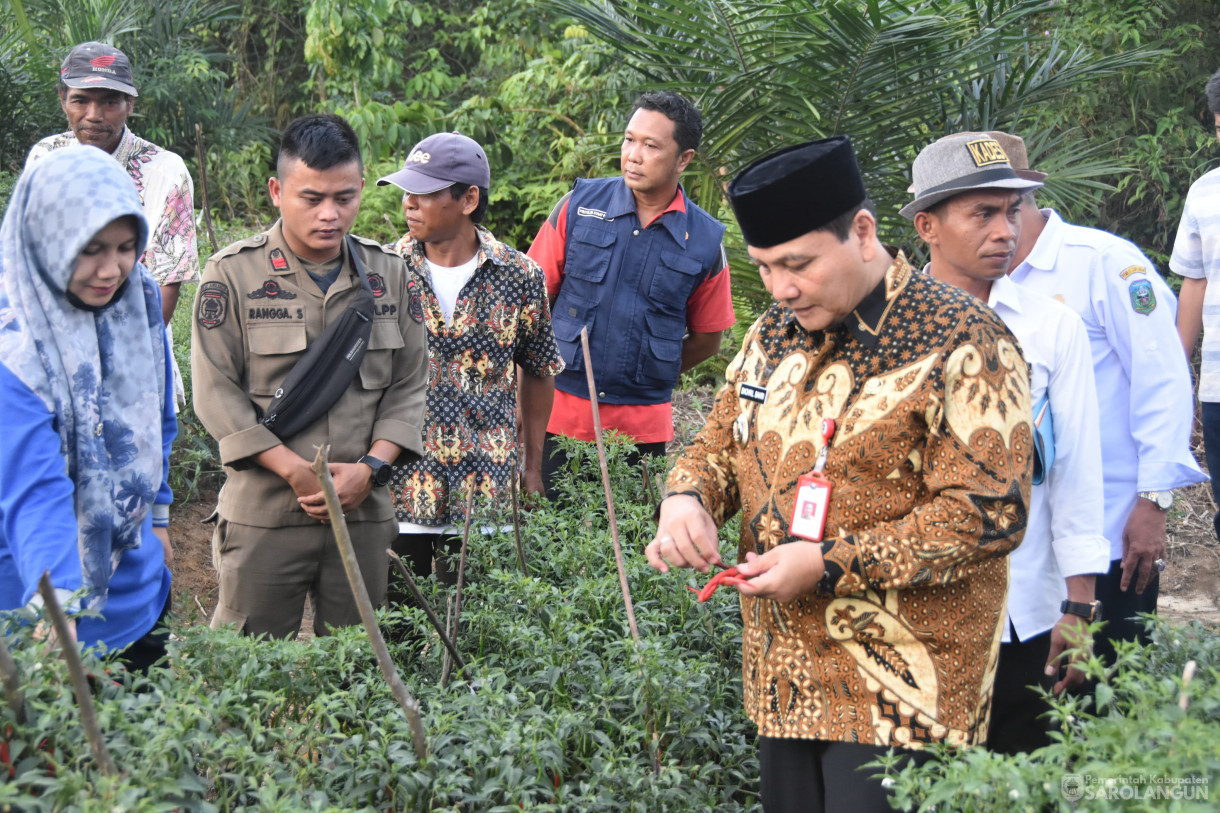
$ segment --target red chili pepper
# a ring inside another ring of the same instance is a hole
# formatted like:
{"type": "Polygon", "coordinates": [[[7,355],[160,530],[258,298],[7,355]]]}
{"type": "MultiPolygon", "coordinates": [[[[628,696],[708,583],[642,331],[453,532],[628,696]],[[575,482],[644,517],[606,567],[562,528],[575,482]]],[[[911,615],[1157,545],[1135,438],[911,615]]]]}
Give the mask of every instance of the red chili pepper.
{"type": "Polygon", "coordinates": [[[736,586],[748,583],[748,579],[740,577],[735,566],[721,571],[714,575],[702,589],[698,590],[688,585],[688,589],[697,594],[700,602],[705,602],[709,599],[719,586],[724,585],[736,586]]]}

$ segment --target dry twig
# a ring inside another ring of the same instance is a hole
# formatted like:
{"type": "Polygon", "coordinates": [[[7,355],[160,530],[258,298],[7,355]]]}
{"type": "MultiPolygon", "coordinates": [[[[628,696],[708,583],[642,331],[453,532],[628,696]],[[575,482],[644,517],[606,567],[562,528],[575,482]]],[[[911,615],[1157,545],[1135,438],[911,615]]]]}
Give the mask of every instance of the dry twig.
{"type": "Polygon", "coordinates": [[[388,556],[406,580],[408,588],[417,602],[424,611],[428,619],[440,636],[442,641],[453,658],[459,669],[465,670],[467,666],[433,609],[419,588],[410,571],[393,550],[387,549],[388,556]]]}
{"type": "MultiPolygon", "coordinates": [[[[459,559],[455,598],[449,633],[452,640],[456,642],[458,636],[464,580],[464,576],[472,518],[474,491],[474,484],[472,479],[466,506],[466,513],[459,559]]],[[[442,686],[447,685],[452,665],[447,656],[442,671],[442,686]]]]}
{"type": "Polygon", "coordinates": [[[116,775],[118,770],[110,755],[99,726],[91,692],[67,617],[58,603],[50,578],[49,571],[45,571],[39,581],[39,592],[43,598],[44,608],[51,619],[63,658],[68,668],[79,710],[82,724],[100,771],[104,775],[116,775]]]}
{"type": "Polygon", "coordinates": [[[517,552],[521,569],[524,576],[529,576],[529,572],[526,564],[520,530],[520,516],[517,479],[517,472],[514,471],[510,479],[511,485],[512,509],[514,535],[517,552]]]}
{"type": "Polygon", "coordinates": [[[206,151],[203,143],[202,128],[200,123],[195,123],[197,157],[200,174],[202,204],[204,221],[214,253],[219,250],[210,215],[209,193],[206,166],[206,151]]]}
{"type": "Polygon", "coordinates": [[[619,540],[615,511],[601,424],[596,390],[589,346],[587,327],[582,327],[581,334],[582,347],[593,418],[596,444],[607,503],[609,523],[620,583],[629,623],[630,630],[634,640],[639,641],[640,637],[636,621],[621,548],[619,540]]]}
{"type": "Polygon", "coordinates": [[[408,721],[417,758],[421,761],[427,759],[427,745],[420,715],[420,705],[403,683],[391,658],[377,623],[373,607],[361,574],[337,492],[327,462],[329,446],[319,447],[312,468],[321,485],[329,516],[348,580],[355,598],[361,618],[383,674],[408,721]]]}
{"type": "Polygon", "coordinates": [[[655,511],[657,506],[657,499],[654,491],[648,463],[648,455],[640,455],[640,462],[642,470],[642,474],[650,507],[655,511]]]}

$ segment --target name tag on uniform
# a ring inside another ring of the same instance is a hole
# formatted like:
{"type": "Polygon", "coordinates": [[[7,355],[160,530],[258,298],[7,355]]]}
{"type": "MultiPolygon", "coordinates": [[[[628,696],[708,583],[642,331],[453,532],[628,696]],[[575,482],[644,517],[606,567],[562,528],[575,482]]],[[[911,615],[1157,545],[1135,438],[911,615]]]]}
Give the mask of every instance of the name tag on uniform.
{"type": "Polygon", "coordinates": [[[766,388],[746,383],[742,383],[740,390],[740,397],[756,403],[765,403],[767,392],[766,388]]]}

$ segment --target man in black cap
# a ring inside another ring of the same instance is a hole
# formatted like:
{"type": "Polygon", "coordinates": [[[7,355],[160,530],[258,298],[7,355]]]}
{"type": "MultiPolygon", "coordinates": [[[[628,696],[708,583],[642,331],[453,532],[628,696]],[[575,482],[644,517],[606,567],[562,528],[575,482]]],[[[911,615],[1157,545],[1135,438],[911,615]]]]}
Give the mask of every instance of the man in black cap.
{"type": "MultiPolygon", "coordinates": [[[[456,580],[451,558],[442,554],[459,546],[468,493],[473,489],[482,501],[505,502],[520,461],[523,491],[541,494],[543,437],[554,393],[554,376],[564,368],[552,331],[544,273],[530,257],[499,241],[481,223],[487,210],[492,175],[482,146],[464,134],[444,132],[424,138],[409,153],[403,169],[378,180],[379,185],[393,184],[403,191],[403,211],[408,230],[393,249],[406,260],[412,308],[419,308],[427,331],[430,376],[424,425],[424,456],[396,469],[391,484],[399,526],[394,551],[410,561],[417,575],[431,574],[433,554],[440,554],[438,576],[456,580]]],[[[391,602],[407,598],[391,594],[391,602]]]]}
{"type": "MultiPolygon", "coordinates": [[[[163,320],[169,326],[177,301],[181,283],[198,279],[198,263],[193,202],[193,182],[181,157],[135,135],[125,126],[138,95],[128,57],[118,49],[99,42],[88,42],[75,46],[62,63],[57,90],[70,130],[43,139],[33,146],[27,158],[26,167],[53,151],[77,143],[93,145],[111,154],[130,175],[137,188],[149,227],[149,244],[140,260],[157,280],[161,288],[163,320]]],[[[175,381],[182,399],[179,376],[175,381]]]]}
{"type": "Polygon", "coordinates": [[[705,572],[721,563],[716,528],[741,511],[736,580],[743,612],[743,679],[747,712],[759,728],[762,801],[768,811],[889,811],[884,786],[856,769],[892,748],[919,750],[934,742],[966,746],[984,741],[1007,585],[1007,554],[1023,537],[1029,493],[1032,438],[1027,367],[1012,336],[994,314],[965,293],[915,272],[902,255],[891,256],[876,235],[876,223],[848,138],[836,137],[784,150],[747,167],[730,185],[730,197],[751,254],[775,302],[750,329],[705,427],[673,469],[648,559],[657,570],[689,566],[705,572]]]}

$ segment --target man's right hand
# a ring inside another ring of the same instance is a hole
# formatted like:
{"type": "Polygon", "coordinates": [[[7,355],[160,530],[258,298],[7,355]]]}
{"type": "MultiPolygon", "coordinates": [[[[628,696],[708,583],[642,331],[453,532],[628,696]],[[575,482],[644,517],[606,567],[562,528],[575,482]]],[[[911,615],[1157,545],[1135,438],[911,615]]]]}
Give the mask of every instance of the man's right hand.
{"type": "Polygon", "coordinates": [[[713,519],[697,498],[687,495],[679,494],[667,497],[661,502],[657,534],[647,547],[645,552],[650,565],[662,573],[667,573],[671,567],[692,567],[705,573],[714,565],[721,564],[717,528],[713,519]]]}
{"type": "MultiPolygon", "coordinates": [[[[306,498],[313,498],[321,494],[321,485],[313,471],[309,462],[286,446],[281,444],[251,457],[253,461],[278,475],[290,485],[299,501],[306,498]]],[[[327,516],[324,502],[320,509],[313,505],[302,505],[303,509],[313,518],[324,521],[327,516]]]]}

